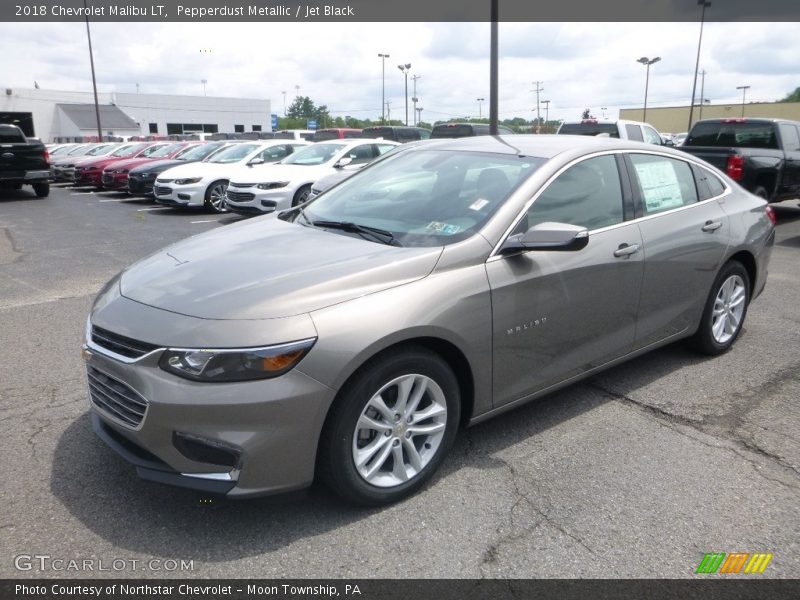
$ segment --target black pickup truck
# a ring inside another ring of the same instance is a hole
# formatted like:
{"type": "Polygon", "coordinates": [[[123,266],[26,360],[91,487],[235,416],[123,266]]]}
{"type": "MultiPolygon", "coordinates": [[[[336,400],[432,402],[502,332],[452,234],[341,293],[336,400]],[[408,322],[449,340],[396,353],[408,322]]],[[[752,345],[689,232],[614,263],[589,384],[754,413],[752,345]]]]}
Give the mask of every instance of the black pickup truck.
{"type": "Polygon", "coordinates": [[[20,189],[24,185],[31,185],[39,198],[48,196],[50,187],[49,183],[51,175],[48,152],[42,142],[28,139],[18,127],[12,125],[0,124],[0,188],[20,189]]]}
{"type": "Polygon", "coordinates": [[[731,118],[727,119],[711,119],[698,121],[692,128],[680,149],[710,163],[724,172],[750,192],[771,202],[800,197],[800,122],[786,120],[754,118],[731,118]]]}

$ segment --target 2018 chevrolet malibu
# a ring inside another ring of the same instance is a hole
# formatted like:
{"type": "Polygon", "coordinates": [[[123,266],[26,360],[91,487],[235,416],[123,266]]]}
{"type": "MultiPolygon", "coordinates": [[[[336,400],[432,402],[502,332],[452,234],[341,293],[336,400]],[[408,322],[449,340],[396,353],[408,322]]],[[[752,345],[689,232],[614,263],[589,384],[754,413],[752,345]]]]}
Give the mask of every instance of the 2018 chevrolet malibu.
{"type": "Polygon", "coordinates": [[[378,161],[304,205],[211,231],[178,243],[135,264],[108,283],[98,295],[87,322],[85,349],[93,429],[147,479],[242,497],[302,488],[318,476],[349,501],[372,505],[393,502],[418,490],[440,465],[459,428],[486,419],[635,356],[684,337],[707,354],[727,351],[741,333],[748,305],[764,288],[774,235],[772,209],[710,165],[678,151],[637,142],[560,135],[481,137],[424,142],[378,161]]]}

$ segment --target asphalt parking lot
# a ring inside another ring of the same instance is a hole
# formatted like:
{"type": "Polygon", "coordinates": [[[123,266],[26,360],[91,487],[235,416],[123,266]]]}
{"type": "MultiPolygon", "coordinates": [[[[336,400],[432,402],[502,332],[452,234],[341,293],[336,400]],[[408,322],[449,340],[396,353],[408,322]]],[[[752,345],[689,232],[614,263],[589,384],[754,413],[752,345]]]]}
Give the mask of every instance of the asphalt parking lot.
{"type": "Polygon", "coordinates": [[[407,501],[382,509],[363,510],[344,505],[321,487],[288,496],[233,503],[143,481],[90,431],[84,370],[79,353],[86,316],[95,293],[117,270],[173,241],[239,220],[237,216],[179,211],[120,195],[54,188],[49,198],[40,200],[28,191],[0,192],[0,398],[2,417],[4,501],[0,513],[0,577],[319,577],[617,577],[691,577],[706,552],[767,552],[775,554],[763,577],[797,577],[800,572],[800,312],[800,208],[795,200],[776,205],[779,222],[766,291],[750,307],[743,334],[730,353],[714,359],[700,357],[677,343],[464,432],[431,485],[407,501]],[[109,570],[94,572],[14,567],[18,555],[101,561],[109,570]],[[166,570],[170,560],[192,561],[192,571],[166,570]]]}

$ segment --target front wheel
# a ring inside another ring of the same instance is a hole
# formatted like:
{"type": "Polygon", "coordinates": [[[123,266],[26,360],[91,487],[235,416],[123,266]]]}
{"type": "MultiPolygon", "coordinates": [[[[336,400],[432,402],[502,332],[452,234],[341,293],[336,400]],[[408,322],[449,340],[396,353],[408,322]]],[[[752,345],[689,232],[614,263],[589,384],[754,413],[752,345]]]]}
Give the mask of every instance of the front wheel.
{"type": "Polygon", "coordinates": [[[414,493],[432,476],[455,439],[460,415],[460,397],[458,383],[452,370],[442,358],[425,348],[412,347],[386,353],[358,373],[342,390],[329,416],[320,445],[320,475],[330,488],[347,500],[358,504],[374,506],[391,503],[414,493]]]}
{"type": "Polygon", "coordinates": [[[41,183],[37,184],[33,184],[32,186],[35,193],[37,197],[42,198],[49,196],[50,191],[50,187],[49,183],[41,183]]]}
{"type": "Polygon", "coordinates": [[[299,188],[295,194],[292,201],[292,207],[298,206],[306,202],[309,198],[311,190],[311,185],[306,185],[299,188]]]}
{"type": "Polygon", "coordinates": [[[225,204],[225,197],[228,185],[228,182],[224,180],[220,180],[214,182],[208,186],[205,194],[204,205],[207,210],[214,212],[221,213],[226,211],[225,204]]]}
{"type": "Polygon", "coordinates": [[[707,300],[699,328],[693,339],[694,345],[700,352],[710,355],[717,355],[726,352],[734,343],[741,331],[750,299],[750,281],[748,273],[742,264],[735,260],[727,263],[717,275],[707,300]]]}

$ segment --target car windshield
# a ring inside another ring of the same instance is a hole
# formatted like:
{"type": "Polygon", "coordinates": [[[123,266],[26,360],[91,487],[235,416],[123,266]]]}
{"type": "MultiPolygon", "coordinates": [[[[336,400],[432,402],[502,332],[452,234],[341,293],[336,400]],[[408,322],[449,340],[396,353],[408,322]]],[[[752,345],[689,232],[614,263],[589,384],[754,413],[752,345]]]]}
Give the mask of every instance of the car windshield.
{"type": "Polygon", "coordinates": [[[87,144],[85,145],[81,145],[73,148],[67,153],[68,155],[77,156],[85,155],[93,146],[87,144]]]}
{"type": "Polygon", "coordinates": [[[236,144],[220,151],[209,158],[208,158],[206,162],[213,163],[230,163],[237,162],[242,160],[255,150],[259,148],[259,144],[236,144]]]}
{"type": "Polygon", "coordinates": [[[122,147],[113,152],[110,156],[115,157],[119,157],[131,155],[136,153],[142,150],[149,145],[145,143],[141,143],[122,147]]]}
{"type": "MultiPolygon", "coordinates": [[[[476,152],[431,150],[400,152],[392,157],[378,162],[315,199],[301,212],[287,211],[285,218],[307,226],[324,222],[375,228],[390,233],[394,241],[403,246],[443,246],[463,240],[473,235],[503,203],[513,190],[545,162],[544,158],[476,152]]],[[[350,235],[361,235],[353,232],[354,227],[340,228],[334,230],[350,235]]]]}
{"type": "Polygon", "coordinates": [[[317,143],[297,151],[280,163],[283,164],[289,164],[310,166],[323,164],[329,161],[340,151],[346,147],[346,144],[323,143],[317,143]]]}
{"type": "Polygon", "coordinates": [[[150,158],[158,158],[165,157],[179,149],[183,144],[178,143],[176,144],[169,144],[164,146],[156,147],[153,152],[149,153],[143,153],[150,158]]]}
{"type": "Polygon", "coordinates": [[[175,156],[175,158],[184,161],[197,161],[202,160],[221,148],[224,144],[217,142],[190,146],[175,156]]]}
{"type": "Polygon", "coordinates": [[[114,145],[106,144],[107,145],[98,146],[91,149],[85,154],[88,156],[98,156],[107,154],[114,145]]]}

